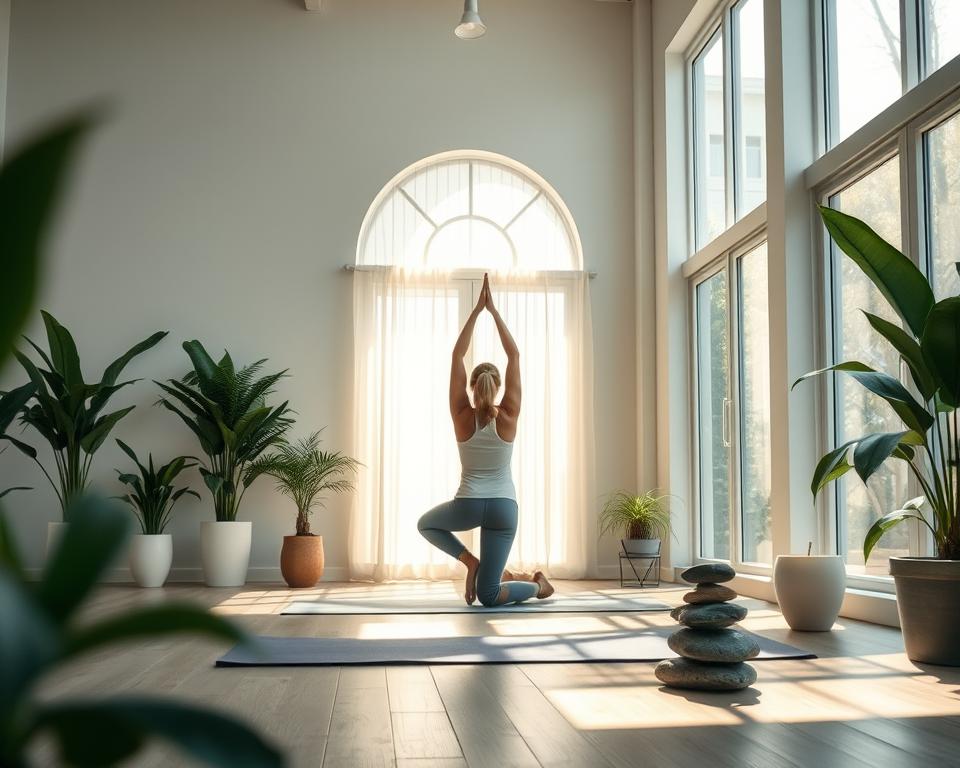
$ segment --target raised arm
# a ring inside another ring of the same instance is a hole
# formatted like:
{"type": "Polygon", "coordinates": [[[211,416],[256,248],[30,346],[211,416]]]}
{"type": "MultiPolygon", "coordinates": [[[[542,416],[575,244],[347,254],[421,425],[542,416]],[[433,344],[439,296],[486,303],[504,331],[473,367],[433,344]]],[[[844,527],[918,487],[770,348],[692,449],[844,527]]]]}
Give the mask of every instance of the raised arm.
{"type": "Polygon", "coordinates": [[[471,407],[467,390],[467,375],[464,363],[464,359],[469,348],[477,318],[482,311],[486,302],[486,292],[482,290],[476,306],[474,308],[459,335],[453,349],[451,365],[449,396],[450,413],[454,421],[463,410],[471,407]]]}
{"type": "Polygon", "coordinates": [[[506,324],[493,303],[492,292],[489,287],[488,277],[484,277],[485,307],[491,313],[497,328],[503,348],[507,357],[504,393],[500,406],[509,416],[515,418],[519,415],[521,400],[521,387],[519,357],[519,349],[506,324]]]}

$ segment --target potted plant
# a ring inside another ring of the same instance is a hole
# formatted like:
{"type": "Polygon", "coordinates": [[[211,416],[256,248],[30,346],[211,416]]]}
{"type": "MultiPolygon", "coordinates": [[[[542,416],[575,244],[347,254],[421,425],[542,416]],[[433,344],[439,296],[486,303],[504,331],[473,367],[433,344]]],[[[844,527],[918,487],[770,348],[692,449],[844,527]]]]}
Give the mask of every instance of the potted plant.
{"type": "Polygon", "coordinates": [[[283,371],[256,378],[266,360],[261,360],[237,370],[228,352],[217,362],[213,360],[198,340],[182,344],[194,367],[183,379],[157,383],[167,395],[158,402],[178,415],[194,433],[207,457],[206,465],[199,470],[214,499],[215,522],[204,521],[201,525],[201,559],[207,586],[239,586],[245,583],[251,545],[251,521],[237,521],[238,509],[246,489],[256,476],[247,477],[247,469],[265,450],[278,443],[293,422],[287,402],[271,408],[266,402],[275,385],[287,372],[283,371]]]}
{"type": "Polygon", "coordinates": [[[117,423],[132,410],[134,406],[103,413],[114,393],[138,380],[117,381],[123,370],[133,358],[152,348],[168,334],[164,331],[156,333],[135,345],[105,369],[98,382],[85,382],[75,341],[69,331],[47,312],[41,312],[46,332],[49,353],[27,338],[42,362],[38,365],[20,351],[13,353],[28,375],[33,388],[31,396],[20,408],[20,421],[33,429],[48,442],[52,451],[57,476],[55,481],[38,457],[38,450],[22,441],[5,437],[37,464],[55,491],[61,508],[62,522],[48,523],[47,552],[58,541],[69,518],[69,512],[73,501],[88,489],[90,471],[94,456],[117,423]]]}
{"type": "Polygon", "coordinates": [[[324,492],[340,493],[352,490],[354,485],[347,475],[356,471],[359,465],[357,461],[339,452],[324,452],[319,449],[320,433],[316,432],[295,444],[281,443],[271,454],[263,456],[251,465],[246,480],[249,485],[260,473],[276,478],[278,491],[292,499],[297,508],[296,535],[284,537],[281,553],[281,572],[287,584],[294,588],[313,587],[323,574],[324,557],[322,537],[310,531],[310,517],[315,507],[324,505],[319,495],[324,492]]]}
{"type": "Polygon", "coordinates": [[[669,509],[667,503],[668,496],[660,495],[655,491],[648,491],[638,495],[621,490],[614,493],[608,498],[600,514],[598,521],[600,536],[615,531],[622,531],[625,537],[621,540],[625,555],[656,555],[660,552],[661,541],[671,530],[669,509]]]}
{"type": "MultiPolygon", "coordinates": [[[[0,440],[16,443],[16,438],[6,435],[6,431],[34,392],[35,388],[31,382],[8,392],[0,392],[0,440]]],[[[0,490],[0,499],[12,492],[20,490],[33,490],[24,486],[17,486],[0,490]]]]}
{"type": "Polygon", "coordinates": [[[131,572],[137,584],[142,587],[162,587],[169,574],[172,561],[172,537],[165,530],[174,506],[183,495],[188,494],[200,499],[199,494],[188,488],[174,488],[173,482],[181,472],[198,465],[187,462],[191,457],[178,457],[156,469],[151,453],[146,466],[141,463],[132,448],[117,438],[116,443],[134,461],[139,474],[126,473],[116,469],[121,482],[130,487],[130,491],[121,498],[128,503],[135,513],[141,526],[141,533],[133,536],[130,550],[129,561],[131,572]]]}
{"type": "Polygon", "coordinates": [[[829,371],[843,372],[890,405],[903,422],[903,431],[869,434],[847,442],[824,455],[816,467],[811,487],[814,494],[852,469],[865,482],[887,461],[904,461],[924,494],[881,516],[867,532],[864,542],[865,561],[884,533],[905,520],[916,521],[930,532],[937,557],[891,557],[890,570],[896,585],[898,609],[907,655],[915,661],[960,666],[960,513],[960,479],[957,474],[960,445],[957,410],[960,399],[960,296],[936,301],[929,282],[915,264],[860,220],[823,206],[820,213],[831,236],[879,290],[903,323],[894,323],[865,311],[870,326],[897,351],[910,373],[913,392],[897,378],[857,361],[846,361],[806,375],[803,379],[829,371]]]}

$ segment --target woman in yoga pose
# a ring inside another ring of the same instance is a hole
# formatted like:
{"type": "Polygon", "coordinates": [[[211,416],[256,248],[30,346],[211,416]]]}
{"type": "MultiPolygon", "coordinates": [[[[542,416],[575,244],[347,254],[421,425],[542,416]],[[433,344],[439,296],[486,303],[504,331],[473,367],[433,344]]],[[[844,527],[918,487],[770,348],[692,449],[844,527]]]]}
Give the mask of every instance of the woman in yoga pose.
{"type": "Polygon", "coordinates": [[[518,347],[494,305],[486,274],[480,296],[453,349],[449,396],[450,410],[462,465],[461,484],[453,500],[439,505],[420,517],[418,529],[430,543],[463,563],[467,568],[465,596],[468,605],[478,598],[485,607],[520,602],[536,597],[543,599],[553,594],[554,588],[539,570],[526,581],[504,569],[517,530],[518,508],[510,464],[520,408],[521,394],[518,347]],[[491,313],[508,359],[504,395],[498,406],[494,401],[501,385],[499,371],[491,363],[482,363],[473,370],[469,382],[475,405],[470,404],[464,358],[470,344],[476,320],[485,308],[491,313]],[[481,527],[481,559],[471,553],[452,532],[469,530],[481,527]]]}

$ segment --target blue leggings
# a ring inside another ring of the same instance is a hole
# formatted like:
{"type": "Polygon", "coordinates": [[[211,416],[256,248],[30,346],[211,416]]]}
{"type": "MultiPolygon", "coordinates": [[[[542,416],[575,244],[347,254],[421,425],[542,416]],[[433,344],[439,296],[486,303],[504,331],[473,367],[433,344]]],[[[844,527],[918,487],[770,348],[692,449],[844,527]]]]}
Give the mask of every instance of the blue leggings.
{"type": "Polygon", "coordinates": [[[477,597],[485,607],[508,603],[518,603],[537,596],[540,585],[531,582],[513,581],[501,583],[501,577],[516,533],[518,517],[518,505],[512,498],[456,498],[435,507],[421,517],[417,528],[427,541],[456,559],[467,549],[452,532],[481,528],[481,554],[477,577],[477,597]],[[501,588],[507,588],[506,600],[499,600],[501,588]]]}

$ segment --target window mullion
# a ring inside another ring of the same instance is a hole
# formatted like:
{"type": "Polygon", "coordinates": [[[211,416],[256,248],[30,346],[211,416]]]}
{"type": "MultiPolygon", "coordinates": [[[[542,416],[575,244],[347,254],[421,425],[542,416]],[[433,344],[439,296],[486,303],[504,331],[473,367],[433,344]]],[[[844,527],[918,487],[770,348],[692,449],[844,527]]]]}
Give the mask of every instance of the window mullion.
{"type": "Polygon", "coordinates": [[[825,135],[825,149],[835,145],[839,134],[839,101],[837,67],[837,23],[836,0],[823,0],[822,9],[822,23],[824,55],[820,69],[826,98],[824,127],[825,135]]]}
{"type": "Polygon", "coordinates": [[[728,283],[728,335],[730,347],[730,370],[729,374],[731,403],[730,428],[731,440],[729,468],[730,472],[729,488],[730,492],[730,560],[736,567],[743,563],[742,530],[742,458],[741,454],[742,442],[742,377],[743,373],[741,335],[743,331],[741,317],[742,280],[738,258],[730,254],[727,265],[728,283]]]}
{"type": "Polygon", "coordinates": [[[904,93],[917,85],[925,74],[926,68],[922,59],[924,48],[921,37],[922,31],[921,15],[920,10],[923,0],[900,0],[900,19],[901,31],[900,40],[902,89],[904,93]]]}
{"type": "Polygon", "coordinates": [[[729,7],[724,11],[722,23],[723,63],[724,162],[725,177],[724,181],[725,197],[726,228],[730,227],[736,220],[737,209],[736,204],[736,159],[737,155],[735,130],[738,125],[734,115],[735,106],[734,91],[734,72],[735,44],[732,31],[732,11],[729,7]]]}

